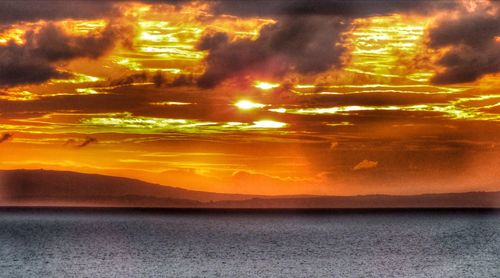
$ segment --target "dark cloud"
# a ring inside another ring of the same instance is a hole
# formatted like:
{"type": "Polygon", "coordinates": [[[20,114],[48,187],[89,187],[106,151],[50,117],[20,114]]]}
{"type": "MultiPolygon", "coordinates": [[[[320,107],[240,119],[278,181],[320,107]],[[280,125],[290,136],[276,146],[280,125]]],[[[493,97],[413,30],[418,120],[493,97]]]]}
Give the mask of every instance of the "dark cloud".
{"type": "Polygon", "coordinates": [[[5,133],[1,135],[0,138],[0,144],[12,138],[13,135],[9,133],[5,133]]]}
{"type": "Polygon", "coordinates": [[[104,94],[64,95],[42,97],[33,100],[19,101],[0,100],[0,117],[5,119],[10,118],[16,118],[37,117],[49,113],[71,111],[85,113],[118,113],[126,111],[137,115],[159,117],[167,117],[178,118],[180,114],[184,117],[202,118],[212,114],[216,111],[221,113],[225,111],[219,107],[213,108],[209,99],[210,95],[205,93],[201,93],[199,89],[186,90],[186,88],[176,88],[170,87],[157,89],[152,86],[122,86],[109,90],[104,94]],[[195,103],[199,104],[194,110],[192,105],[180,105],[166,106],[152,105],[151,103],[163,102],[165,101],[195,103]]]}
{"type": "Polygon", "coordinates": [[[76,146],[78,148],[82,148],[87,146],[92,143],[96,143],[97,141],[97,139],[92,137],[86,137],[84,141],[76,146]]]}
{"type": "MultiPolygon", "coordinates": [[[[270,17],[294,15],[332,15],[354,17],[359,17],[378,14],[394,13],[403,11],[426,12],[440,8],[452,8],[457,5],[457,1],[444,0],[440,1],[424,0],[387,0],[383,1],[371,0],[306,0],[258,0],[248,1],[221,0],[212,2],[214,14],[229,14],[239,16],[266,16],[270,17]]],[[[59,0],[2,0],[0,4],[0,25],[23,21],[75,19],[92,19],[113,16],[119,13],[115,4],[127,2],[142,2],[148,4],[166,4],[179,6],[192,1],[184,0],[156,0],[122,1],[118,0],[96,1],[74,0],[70,2],[59,0]]]]}
{"type": "Polygon", "coordinates": [[[130,85],[134,83],[143,83],[150,82],[154,84],[154,86],[158,88],[163,87],[175,87],[187,85],[192,85],[195,83],[193,75],[187,75],[183,74],[181,75],[177,75],[172,78],[168,78],[165,74],[160,71],[155,72],[157,73],[152,74],[145,72],[131,74],[114,80],[109,81],[111,86],[121,86],[130,85]]]}
{"type": "Polygon", "coordinates": [[[78,142],[76,139],[70,138],[62,145],[76,148],[82,148],[88,146],[89,144],[97,142],[97,139],[92,137],[86,137],[82,142],[78,142]]]}
{"type": "MultiPolygon", "coordinates": [[[[448,17],[439,21],[429,32],[429,46],[435,49],[448,48],[447,52],[437,61],[438,65],[443,66],[444,70],[438,73],[431,81],[436,84],[446,84],[470,82],[474,81],[487,74],[500,72],[500,43],[497,39],[500,35],[500,11],[498,10],[487,12],[484,10],[477,11],[473,13],[463,12],[460,16],[453,18],[448,17]]],[[[499,2],[494,2],[499,6],[499,2]]]]}
{"type": "Polygon", "coordinates": [[[177,76],[170,84],[172,87],[177,87],[182,86],[191,85],[196,83],[195,78],[192,74],[185,74],[177,76]]]}
{"type": "Polygon", "coordinates": [[[160,87],[164,85],[167,81],[166,77],[159,71],[153,75],[152,80],[156,87],[160,87]]]}
{"type": "MultiPolygon", "coordinates": [[[[46,97],[35,100],[25,101],[12,101],[0,100],[0,114],[4,117],[15,114],[37,113],[42,114],[58,111],[71,110],[89,113],[101,113],[119,111],[133,111],[145,108],[148,102],[157,101],[160,96],[156,94],[150,95],[144,91],[138,90],[138,92],[132,92],[124,97],[124,93],[118,93],[87,95],[65,95],[50,97],[46,97]],[[157,99],[153,99],[156,95],[157,99]]],[[[129,90],[129,88],[123,88],[129,90]]]]}
{"type": "Polygon", "coordinates": [[[414,105],[430,103],[446,103],[461,97],[466,97],[466,94],[430,94],[426,92],[422,93],[414,92],[410,93],[406,93],[386,91],[370,91],[366,92],[360,92],[352,94],[320,95],[307,96],[302,98],[302,105],[314,107],[328,107],[340,105],[351,105],[374,106],[408,105],[414,105]]]}
{"type": "Polygon", "coordinates": [[[142,72],[140,73],[136,73],[132,74],[116,79],[110,81],[110,85],[112,86],[116,86],[129,85],[135,83],[140,83],[147,82],[149,78],[148,74],[146,72],[142,72]]]}
{"type": "Polygon", "coordinates": [[[499,43],[492,43],[488,48],[477,49],[466,46],[458,46],[447,52],[438,62],[438,64],[445,67],[445,70],[435,75],[431,81],[435,84],[448,84],[472,82],[480,78],[485,75],[500,72],[500,47],[499,43]]]}
{"type": "Polygon", "coordinates": [[[52,20],[73,19],[89,19],[100,18],[116,14],[113,1],[90,1],[76,0],[69,3],[67,1],[55,0],[24,0],[20,1],[16,0],[2,0],[0,3],[0,25],[24,21],[52,20]]]}
{"type": "Polygon", "coordinates": [[[73,145],[76,143],[76,140],[71,138],[67,140],[64,144],[64,146],[73,145]]]}
{"type": "Polygon", "coordinates": [[[198,44],[198,49],[210,52],[205,60],[207,67],[205,72],[198,81],[199,86],[208,88],[213,87],[226,79],[247,74],[257,74],[274,77],[280,77],[288,73],[313,74],[323,72],[332,68],[342,67],[345,55],[343,33],[353,26],[351,22],[354,18],[403,12],[423,14],[440,9],[450,9],[455,8],[459,5],[457,1],[440,1],[418,0],[414,1],[398,0],[377,1],[359,0],[348,1],[334,0],[313,0],[309,1],[287,0],[265,1],[261,0],[251,1],[233,1],[221,0],[213,3],[212,10],[215,14],[227,14],[246,17],[257,16],[273,18],[277,20],[276,24],[266,26],[261,31],[257,40],[244,39],[232,40],[224,33],[214,33],[205,35],[198,44]]]}
{"type": "Polygon", "coordinates": [[[245,39],[230,41],[227,35],[223,33],[206,34],[199,42],[198,49],[210,51],[205,60],[207,67],[203,75],[199,78],[198,83],[201,87],[210,88],[229,78],[242,74],[256,74],[275,77],[282,76],[289,72],[295,72],[303,74],[312,74],[324,71],[342,64],[342,58],[345,48],[338,43],[342,40],[342,33],[346,30],[347,26],[342,20],[336,17],[308,16],[309,17],[287,18],[275,24],[263,27],[257,40],[245,39]]]}
{"type": "Polygon", "coordinates": [[[429,46],[436,48],[461,44],[467,45],[473,47],[482,47],[486,45],[500,33],[500,17],[495,15],[481,14],[475,13],[453,18],[447,18],[438,22],[437,26],[431,29],[429,36],[430,39],[429,46]]]}
{"type": "Polygon", "coordinates": [[[36,31],[28,31],[25,36],[26,43],[21,45],[11,41],[4,46],[0,46],[0,86],[10,86],[22,84],[39,83],[52,78],[67,78],[71,76],[67,73],[64,73],[57,70],[57,63],[66,62],[78,58],[83,58],[96,59],[108,52],[119,42],[129,45],[130,43],[128,39],[132,34],[131,28],[126,25],[110,23],[105,29],[100,32],[90,34],[86,36],[77,36],[66,33],[62,28],[52,23],[48,23],[40,29],[36,31]]]}
{"type": "Polygon", "coordinates": [[[451,9],[458,6],[458,1],[442,0],[433,1],[431,0],[386,0],[382,1],[376,0],[352,0],[348,1],[344,0],[275,0],[271,1],[265,0],[241,1],[227,0],[219,0],[214,5],[213,11],[217,14],[228,14],[240,16],[265,16],[269,17],[290,16],[317,15],[323,15],[347,17],[359,17],[388,14],[402,12],[426,13],[439,9],[451,9]]]}

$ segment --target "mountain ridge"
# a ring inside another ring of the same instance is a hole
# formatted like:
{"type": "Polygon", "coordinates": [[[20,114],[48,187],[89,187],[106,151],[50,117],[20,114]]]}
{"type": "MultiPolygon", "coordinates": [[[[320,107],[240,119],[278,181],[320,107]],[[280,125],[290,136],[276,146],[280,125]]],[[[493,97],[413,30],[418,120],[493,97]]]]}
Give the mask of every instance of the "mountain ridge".
{"type": "Polygon", "coordinates": [[[145,182],[140,180],[121,177],[65,171],[16,169],[18,170],[0,170],[0,206],[79,206],[112,207],[160,207],[199,208],[312,208],[316,209],[327,208],[474,208],[500,208],[500,192],[431,193],[415,195],[387,195],[383,194],[348,196],[300,195],[290,195],[274,196],[216,193],[190,190],[145,182]]]}

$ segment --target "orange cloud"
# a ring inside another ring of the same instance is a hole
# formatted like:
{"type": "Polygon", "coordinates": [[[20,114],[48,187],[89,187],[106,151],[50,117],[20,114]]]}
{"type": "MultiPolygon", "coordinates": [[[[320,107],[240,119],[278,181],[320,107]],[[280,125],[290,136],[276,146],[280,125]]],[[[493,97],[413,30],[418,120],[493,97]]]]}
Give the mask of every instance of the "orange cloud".
{"type": "Polygon", "coordinates": [[[358,171],[356,170],[361,170],[374,168],[378,166],[378,162],[376,161],[367,160],[365,159],[353,167],[353,170],[358,171]]]}

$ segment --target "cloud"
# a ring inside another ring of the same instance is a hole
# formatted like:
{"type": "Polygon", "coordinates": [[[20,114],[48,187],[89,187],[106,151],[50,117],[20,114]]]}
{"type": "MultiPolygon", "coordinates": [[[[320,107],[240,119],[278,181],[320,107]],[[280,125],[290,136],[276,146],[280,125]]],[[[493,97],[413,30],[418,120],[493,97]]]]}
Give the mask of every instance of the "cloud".
{"type": "Polygon", "coordinates": [[[374,168],[378,166],[378,162],[376,161],[367,160],[365,159],[353,167],[353,170],[357,171],[358,170],[369,169],[374,168]]]}
{"type": "Polygon", "coordinates": [[[198,49],[207,50],[208,54],[205,59],[206,69],[205,73],[199,78],[198,83],[200,87],[211,88],[228,79],[241,76],[256,75],[267,77],[281,77],[290,73],[296,73],[308,75],[320,73],[335,68],[340,68],[344,65],[347,55],[344,45],[344,35],[352,26],[351,22],[354,18],[403,12],[423,14],[437,10],[457,8],[459,1],[402,1],[398,0],[378,1],[355,0],[351,1],[330,0],[322,1],[304,1],[288,0],[266,1],[232,1],[222,0],[213,3],[212,12],[217,15],[226,14],[245,17],[269,17],[276,19],[277,23],[265,26],[261,30],[259,36],[256,40],[246,39],[231,39],[226,33],[208,33],[203,36],[198,45],[198,49]]]}
{"type": "Polygon", "coordinates": [[[335,141],[333,142],[331,142],[329,148],[330,151],[332,151],[336,149],[338,147],[339,143],[335,141]]]}
{"type": "Polygon", "coordinates": [[[57,64],[79,58],[97,59],[105,54],[115,47],[119,43],[130,44],[129,37],[133,35],[130,26],[117,23],[110,23],[101,32],[95,32],[85,36],[72,35],[66,32],[58,25],[51,23],[47,23],[38,30],[30,30],[25,35],[26,43],[21,45],[11,41],[5,45],[0,47],[0,86],[12,86],[24,84],[40,83],[52,78],[69,78],[70,74],[58,71],[57,64]]]}
{"type": "Polygon", "coordinates": [[[77,148],[82,148],[87,146],[92,143],[96,143],[97,141],[97,139],[92,137],[86,137],[82,142],[78,143],[79,142],[75,139],[71,138],[67,140],[64,144],[64,146],[67,146],[77,148]]]}
{"type": "MultiPolygon", "coordinates": [[[[324,95],[317,95],[310,98],[308,103],[313,106],[337,106],[346,105],[375,106],[410,105],[430,103],[445,103],[460,96],[461,95],[439,94],[430,94],[427,92],[420,92],[414,91],[402,93],[398,91],[392,91],[389,89],[384,90],[380,89],[376,90],[359,89],[352,93],[324,95]]],[[[342,89],[338,89],[340,92],[342,89]]]]}
{"type": "Polygon", "coordinates": [[[47,20],[78,19],[94,19],[112,15],[116,13],[113,1],[90,1],[78,0],[72,1],[70,5],[67,2],[58,0],[46,0],[42,1],[36,0],[25,0],[21,1],[13,0],[2,0],[0,3],[0,25],[5,24],[10,24],[15,22],[47,20]]]}
{"type": "Polygon", "coordinates": [[[0,144],[12,138],[13,135],[9,133],[5,133],[1,135],[0,138],[0,144]]]}
{"type": "Polygon", "coordinates": [[[67,140],[64,144],[64,146],[73,145],[76,143],[76,140],[71,138],[67,140]]]}
{"type": "Polygon", "coordinates": [[[326,15],[332,16],[353,17],[361,17],[375,15],[391,14],[401,12],[427,13],[439,9],[451,9],[459,5],[458,1],[439,1],[417,0],[410,1],[400,0],[387,0],[383,1],[373,0],[352,0],[348,1],[342,0],[275,0],[271,1],[265,0],[241,1],[226,0],[218,0],[212,10],[217,14],[231,14],[231,15],[252,17],[257,16],[269,16],[273,17],[280,16],[326,15]]]}
{"type": "Polygon", "coordinates": [[[110,81],[110,86],[119,86],[130,85],[134,83],[145,83],[149,82],[154,84],[156,88],[165,87],[176,87],[186,85],[191,85],[195,84],[194,77],[190,75],[183,74],[174,76],[173,78],[168,78],[166,74],[165,74],[160,71],[155,72],[157,73],[152,74],[147,72],[135,73],[116,79],[110,81]]]}
{"type": "Polygon", "coordinates": [[[143,72],[139,73],[135,73],[109,81],[111,86],[116,86],[129,85],[135,83],[143,83],[148,81],[149,77],[147,73],[143,72]]]}
{"type": "Polygon", "coordinates": [[[500,2],[492,2],[491,5],[479,8],[472,12],[463,11],[456,17],[446,17],[438,21],[436,25],[429,30],[429,47],[436,49],[448,49],[440,58],[436,63],[445,69],[436,74],[431,81],[436,84],[447,84],[471,82],[476,80],[487,74],[500,72],[500,41],[496,38],[500,37],[500,2]]]}
{"type": "Polygon", "coordinates": [[[87,137],[83,142],[76,146],[78,148],[82,148],[87,146],[92,143],[96,143],[97,141],[97,139],[92,137],[87,137]]]}
{"type": "Polygon", "coordinates": [[[198,85],[207,88],[215,87],[224,80],[244,74],[256,74],[271,77],[279,77],[291,72],[296,72],[302,74],[312,74],[321,72],[331,68],[341,66],[343,62],[342,58],[345,48],[338,43],[342,40],[342,33],[348,28],[343,21],[335,17],[327,17],[316,16],[312,17],[287,18],[277,23],[263,27],[259,34],[259,38],[255,40],[248,39],[230,40],[226,33],[214,33],[203,36],[197,47],[201,50],[208,50],[208,54],[205,59],[206,69],[204,73],[198,80],[198,85]]]}

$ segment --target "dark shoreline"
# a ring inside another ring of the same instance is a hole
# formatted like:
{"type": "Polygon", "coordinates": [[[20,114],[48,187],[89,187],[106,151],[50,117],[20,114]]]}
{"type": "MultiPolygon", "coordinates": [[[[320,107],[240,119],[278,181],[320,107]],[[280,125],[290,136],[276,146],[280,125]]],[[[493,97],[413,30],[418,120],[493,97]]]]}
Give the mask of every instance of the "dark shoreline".
{"type": "Polygon", "coordinates": [[[75,213],[79,214],[94,213],[117,214],[206,214],[214,215],[221,214],[295,214],[308,214],[312,215],[323,214],[395,214],[402,213],[406,214],[411,213],[419,214],[423,213],[442,214],[500,214],[500,208],[305,208],[272,208],[268,209],[264,208],[157,208],[135,207],[0,207],[0,214],[5,213],[75,213]]]}

